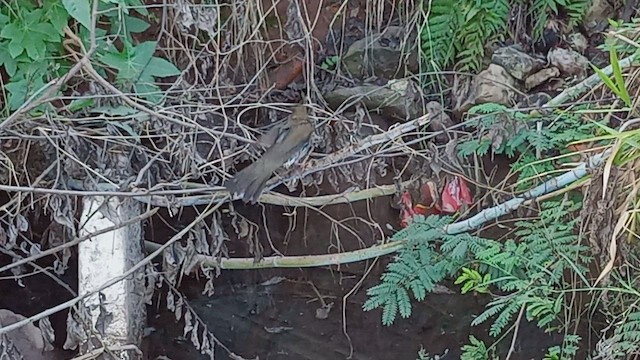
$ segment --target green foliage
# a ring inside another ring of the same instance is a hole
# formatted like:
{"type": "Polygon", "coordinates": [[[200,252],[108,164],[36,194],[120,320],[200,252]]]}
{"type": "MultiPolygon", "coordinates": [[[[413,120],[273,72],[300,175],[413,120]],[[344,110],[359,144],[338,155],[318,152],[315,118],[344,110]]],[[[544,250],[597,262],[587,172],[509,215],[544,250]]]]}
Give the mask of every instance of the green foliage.
{"type": "Polygon", "coordinates": [[[637,354],[640,350],[640,310],[637,302],[638,298],[636,296],[635,303],[627,310],[626,310],[618,326],[614,328],[613,336],[611,340],[612,346],[611,352],[619,358],[623,358],[627,354],[637,354]]]}
{"type": "Polygon", "coordinates": [[[518,160],[511,164],[512,169],[519,174],[519,190],[525,189],[535,185],[534,179],[560,165],[569,161],[566,156],[555,160],[547,160],[553,157],[570,153],[567,144],[577,140],[582,140],[594,136],[599,129],[597,123],[586,121],[576,112],[571,113],[558,111],[546,116],[529,114],[522,111],[512,110],[503,105],[488,103],[474,106],[468,113],[471,118],[468,122],[468,127],[475,130],[475,138],[465,140],[458,143],[458,152],[460,156],[468,156],[474,154],[484,156],[491,150],[492,154],[497,155],[504,154],[511,158],[519,154],[518,160]],[[538,122],[543,125],[539,131],[537,127],[538,122]]]}
{"type": "Polygon", "coordinates": [[[561,202],[551,201],[544,203],[540,216],[540,220],[535,222],[521,222],[515,223],[518,229],[515,234],[520,242],[508,240],[496,255],[492,251],[476,253],[476,261],[483,265],[479,268],[491,274],[498,289],[512,294],[507,297],[500,297],[489,303],[486,310],[473,320],[473,325],[479,325],[498,314],[490,329],[490,335],[498,336],[510,322],[521,307],[525,308],[528,321],[536,321],[539,327],[551,330],[550,325],[561,313],[564,302],[564,294],[561,290],[565,289],[564,275],[566,271],[576,272],[582,276],[588,272],[586,265],[591,261],[589,247],[579,244],[575,229],[579,222],[579,218],[569,219],[569,214],[579,209],[581,204],[566,200],[561,202]]]}
{"type": "Polygon", "coordinates": [[[492,39],[507,29],[509,11],[510,9],[508,0],[495,0],[485,1],[465,0],[461,1],[447,0],[436,0],[427,2],[427,18],[421,30],[422,51],[432,70],[444,69],[455,61],[458,71],[480,71],[485,53],[484,49],[486,42],[492,39]]]}
{"type": "Polygon", "coordinates": [[[550,15],[557,15],[561,13],[565,13],[568,19],[567,25],[570,30],[579,24],[580,24],[591,4],[592,0],[534,0],[529,7],[529,15],[533,22],[533,40],[541,40],[544,27],[548,20],[550,15]]]}
{"type": "Polygon", "coordinates": [[[438,0],[426,2],[427,19],[423,25],[421,32],[421,48],[425,57],[431,65],[430,68],[434,70],[442,70],[452,63],[454,59],[454,43],[453,39],[456,39],[456,33],[458,26],[458,13],[457,9],[454,5],[455,1],[441,1],[438,0]]]}
{"type": "Polygon", "coordinates": [[[321,68],[327,70],[331,70],[335,69],[340,59],[338,55],[334,56],[328,57],[321,63],[321,68]]]}
{"type": "Polygon", "coordinates": [[[433,291],[434,287],[447,276],[455,274],[465,260],[469,243],[482,242],[482,240],[466,234],[453,236],[444,233],[443,228],[451,220],[447,217],[440,218],[436,216],[424,217],[418,216],[412,221],[412,225],[396,233],[394,238],[406,240],[406,245],[387,267],[387,271],[381,276],[381,283],[367,290],[369,298],[362,307],[366,311],[383,307],[382,324],[391,326],[399,313],[403,318],[407,318],[411,315],[412,309],[410,294],[418,301],[424,300],[429,292],[433,291]],[[442,253],[438,248],[438,244],[442,245],[442,253]]]}
{"type": "Polygon", "coordinates": [[[9,92],[4,95],[9,109],[17,109],[32,94],[44,86],[49,81],[47,74],[59,75],[60,71],[66,68],[66,64],[62,61],[51,61],[52,54],[60,54],[62,49],[63,29],[66,24],[67,12],[62,6],[54,1],[47,1],[43,7],[39,8],[33,3],[29,1],[23,1],[18,7],[14,1],[0,7],[0,64],[4,67],[10,79],[4,88],[9,92]]]}
{"type": "MultiPolygon", "coordinates": [[[[637,43],[640,38],[640,34],[637,30],[640,23],[640,18],[634,18],[628,23],[626,23],[622,20],[615,20],[609,19],[609,23],[612,29],[617,33],[637,43]]],[[[625,41],[621,41],[615,37],[606,37],[604,42],[596,47],[604,52],[609,52],[612,47],[616,49],[616,53],[621,56],[625,57],[637,52],[639,49],[632,43],[628,43],[625,41]]]]}
{"type": "Polygon", "coordinates": [[[491,355],[489,350],[484,342],[480,340],[473,336],[469,337],[470,344],[467,344],[462,347],[462,353],[460,359],[463,360],[486,360],[495,359],[495,355],[491,355]]]}
{"type": "Polygon", "coordinates": [[[569,360],[574,359],[579,349],[580,336],[572,334],[569,334],[564,337],[562,346],[556,346],[549,348],[543,360],[569,360]]]}
{"type": "MultiPolygon", "coordinates": [[[[535,322],[539,327],[548,331],[556,330],[560,325],[559,320],[565,313],[565,292],[570,291],[572,284],[565,281],[567,273],[575,273],[582,279],[588,272],[588,265],[591,261],[589,248],[578,241],[577,229],[580,219],[571,217],[581,206],[580,202],[564,199],[543,203],[538,221],[530,222],[521,221],[516,223],[515,239],[500,242],[466,234],[448,235],[443,230],[451,219],[434,216],[414,218],[408,227],[397,233],[393,238],[406,240],[406,246],[387,267],[386,271],[381,277],[381,283],[367,290],[369,297],[363,307],[365,311],[382,308],[382,324],[391,325],[399,314],[405,319],[411,315],[411,294],[417,301],[423,301],[439,282],[458,274],[456,284],[462,284],[462,293],[472,290],[488,293],[489,285],[504,295],[494,298],[472,322],[475,327],[492,319],[489,336],[500,337],[515,320],[518,313],[523,310],[527,320],[535,322]]],[[[465,346],[463,359],[489,359],[489,350],[483,342],[472,337],[469,344],[465,346]]],[[[566,353],[569,345],[560,348],[566,353]]]]}
{"type": "Polygon", "coordinates": [[[484,1],[468,0],[457,2],[462,5],[461,20],[462,25],[457,33],[456,41],[453,42],[456,47],[456,68],[460,71],[477,72],[481,70],[485,53],[485,47],[488,41],[494,40],[497,35],[504,33],[507,29],[510,8],[508,0],[496,0],[484,1]]]}
{"type": "Polygon", "coordinates": [[[488,293],[488,285],[491,279],[491,275],[489,274],[482,275],[477,270],[466,268],[462,268],[462,274],[456,279],[455,283],[456,285],[463,284],[461,289],[461,293],[464,294],[472,290],[481,293],[488,293]]]}
{"type": "Polygon", "coordinates": [[[609,47],[610,59],[610,63],[612,67],[614,79],[612,79],[608,76],[600,69],[592,65],[593,70],[597,73],[600,78],[607,86],[613,92],[621,99],[622,99],[627,107],[632,107],[632,101],[622,74],[617,54],[617,49],[613,46],[609,47]]]}
{"type": "Polygon", "coordinates": [[[154,82],[154,77],[165,77],[179,75],[180,71],[171,63],[165,59],[154,56],[156,45],[156,41],[148,41],[135,46],[128,41],[124,41],[124,47],[122,51],[112,48],[111,50],[98,55],[101,62],[106,66],[113,68],[117,70],[117,75],[116,80],[120,87],[125,89],[133,87],[138,94],[150,101],[157,103],[161,100],[159,93],[160,89],[154,82]]]}
{"type": "MultiPolygon", "coordinates": [[[[507,32],[511,5],[508,0],[491,0],[487,1],[467,0],[434,0],[425,2],[426,17],[420,32],[422,54],[430,71],[443,70],[454,63],[458,71],[480,72],[485,54],[485,47],[489,42],[500,39],[507,32]]],[[[529,15],[533,23],[533,37],[535,41],[540,39],[549,15],[563,13],[567,15],[569,28],[573,28],[581,22],[590,5],[591,0],[533,0],[529,5],[529,15]]]]}
{"type": "MultiPolygon", "coordinates": [[[[65,36],[64,30],[67,26],[80,37],[86,48],[89,48],[89,29],[91,25],[91,1],[54,0],[39,2],[32,0],[3,2],[0,13],[0,66],[4,67],[9,79],[0,98],[4,98],[4,109],[5,113],[18,109],[30,97],[37,93],[52,79],[60,76],[69,69],[62,43],[65,36]]],[[[101,28],[96,28],[97,56],[103,67],[96,66],[99,73],[106,77],[109,70],[116,70],[116,81],[123,91],[134,90],[150,101],[157,102],[161,100],[155,80],[159,78],[178,75],[180,71],[171,63],[154,55],[156,42],[147,42],[136,45],[132,35],[147,30],[151,24],[141,18],[149,15],[141,0],[100,0],[98,8],[101,23],[108,22],[111,27],[109,32],[101,28]],[[123,45],[121,52],[114,45],[114,40],[120,40],[123,45]],[[129,8],[135,8],[136,16],[129,8]]],[[[82,108],[74,104],[73,108],[82,108]]]]}
{"type": "Polygon", "coordinates": [[[418,353],[418,358],[415,360],[439,360],[446,356],[449,352],[447,348],[442,354],[438,354],[433,356],[431,356],[422,346],[418,353]]]}

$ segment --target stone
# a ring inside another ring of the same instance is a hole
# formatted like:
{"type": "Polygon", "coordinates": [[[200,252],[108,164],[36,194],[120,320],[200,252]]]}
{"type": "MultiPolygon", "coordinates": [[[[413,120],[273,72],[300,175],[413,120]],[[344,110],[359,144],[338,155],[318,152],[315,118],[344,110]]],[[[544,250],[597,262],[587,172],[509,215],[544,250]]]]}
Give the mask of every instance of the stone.
{"type": "Polygon", "coordinates": [[[545,64],[544,60],[532,56],[526,53],[517,44],[512,46],[502,47],[495,50],[492,56],[492,63],[493,63],[502,67],[512,76],[519,80],[524,80],[529,75],[541,69],[545,64]]]}
{"type": "Polygon", "coordinates": [[[590,36],[603,31],[608,27],[608,18],[615,18],[615,10],[613,5],[608,0],[594,0],[586,13],[582,23],[588,35],[590,36]]]}
{"type": "Polygon", "coordinates": [[[537,92],[539,93],[528,94],[516,104],[516,108],[522,109],[531,108],[540,108],[551,100],[551,96],[546,93],[542,92],[537,92]]]}
{"type": "Polygon", "coordinates": [[[421,106],[422,100],[419,87],[416,83],[410,80],[391,80],[385,85],[366,84],[350,87],[342,86],[338,86],[331,90],[324,93],[323,96],[331,108],[336,109],[340,107],[346,102],[351,102],[360,99],[369,110],[381,109],[383,113],[405,120],[409,120],[421,115],[421,106]]]}
{"type": "Polygon", "coordinates": [[[568,36],[568,42],[572,49],[582,54],[584,54],[588,46],[588,41],[586,37],[580,33],[573,33],[568,36]]]}
{"type": "MultiPolygon", "coordinates": [[[[2,335],[1,343],[2,341],[2,359],[17,359],[40,360],[52,360],[56,358],[55,354],[51,352],[52,348],[50,343],[44,339],[44,332],[32,323],[29,323],[21,327],[10,331],[2,335]]],[[[28,319],[24,316],[13,312],[7,309],[0,309],[0,327],[7,326],[28,319]]]]}
{"type": "Polygon", "coordinates": [[[455,113],[460,114],[467,111],[475,105],[485,103],[496,103],[511,106],[516,94],[516,79],[512,76],[501,66],[494,64],[490,64],[488,68],[479,73],[466,88],[462,88],[455,92],[455,104],[454,109],[455,113]]]}
{"type": "Polygon", "coordinates": [[[558,68],[563,76],[575,76],[581,79],[586,77],[588,66],[589,68],[589,62],[587,58],[574,50],[559,48],[553,48],[547,55],[548,62],[553,66],[558,68]]]}
{"type": "Polygon", "coordinates": [[[375,34],[368,36],[353,43],[342,57],[342,64],[347,71],[354,77],[362,79],[374,76],[389,79],[401,78],[406,76],[407,69],[410,72],[415,72],[419,69],[418,53],[414,45],[415,35],[406,36],[405,28],[394,26],[390,26],[382,33],[375,34]]]}
{"type": "Polygon", "coordinates": [[[543,69],[529,76],[525,80],[525,88],[527,91],[532,89],[542,84],[548,80],[552,78],[560,76],[560,70],[554,66],[549,68],[543,69]]]}

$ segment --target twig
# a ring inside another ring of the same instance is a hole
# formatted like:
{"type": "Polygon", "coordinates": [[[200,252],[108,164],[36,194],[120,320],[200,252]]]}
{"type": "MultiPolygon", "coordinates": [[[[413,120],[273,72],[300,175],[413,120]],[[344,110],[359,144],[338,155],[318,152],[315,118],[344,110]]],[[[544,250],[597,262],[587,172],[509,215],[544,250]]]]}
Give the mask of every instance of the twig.
{"type": "MultiPolygon", "coordinates": [[[[317,255],[276,257],[266,257],[257,262],[252,258],[225,258],[218,260],[217,258],[204,255],[196,255],[197,259],[203,266],[218,267],[222,269],[251,269],[305,267],[316,267],[345,264],[367,260],[397,252],[404,246],[404,241],[400,240],[349,252],[333,254],[317,255]]],[[[487,222],[507,214],[521,206],[526,202],[531,201],[570,184],[586,176],[591,168],[601,165],[610,155],[611,150],[607,150],[594,156],[587,163],[583,163],[569,172],[552,179],[506,202],[485,210],[468,219],[445,226],[443,230],[450,235],[454,235],[475,229],[487,222]]],[[[146,246],[150,249],[154,250],[158,248],[157,244],[147,242],[146,246]]]]}
{"type": "Polygon", "coordinates": [[[123,222],[80,237],[74,239],[61,245],[54,247],[33,255],[26,258],[23,258],[10,264],[0,267],[0,273],[9,270],[14,267],[22,265],[39,259],[46,256],[54,254],[62,250],[76,245],[82,242],[90,239],[96,236],[127,226],[131,225],[151,217],[157,213],[158,208],[154,208],[140,215],[123,222]]]}
{"type": "Polygon", "coordinates": [[[589,170],[602,164],[609,156],[611,151],[610,149],[591,157],[587,163],[583,163],[572,170],[555,178],[551,179],[519,196],[492,208],[486,209],[468,219],[452,224],[446,226],[445,231],[451,235],[469,231],[477,228],[487,222],[507,214],[521,206],[525,201],[536,198],[550,192],[554,191],[586,176],[589,170]]]}
{"type": "Polygon", "coordinates": [[[426,114],[412,121],[399,124],[395,126],[383,133],[369,136],[351,145],[341,149],[320,159],[308,161],[300,172],[300,177],[302,177],[333,166],[333,165],[350,156],[368,149],[373,146],[394,140],[412,131],[428,124],[432,118],[431,114],[426,114]]]}
{"type": "Polygon", "coordinates": [[[515,350],[515,345],[517,338],[519,330],[521,320],[524,313],[525,308],[526,308],[525,304],[523,304],[520,310],[517,318],[515,324],[514,332],[509,350],[505,360],[509,360],[511,356],[515,350]]]}
{"type": "MultiPolygon", "coordinates": [[[[293,256],[275,256],[262,258],[258,263],[254,258],[223,258],[218,261],[216,257],[201,255],[196,255],[195,258],[201,265],[208,267],[218,267],[231,270],[273,268],[292,268],[319,267],[352,263],[374,258],[394,253],[402,248],[404,241],[394,241],[385,244],[343,253],[319,255],[293,256]]],[[[157,251],[160,247],[157,243],[145,242],[146,248],[153,251],[157,251]]]]}
{"type": "MultiPolygon", "coordinates": [[[[547,109],[558,106],[568,101],[575,99],[585,92],[591,89],[603,81],[602,80],[597,73],[595,73],[576,85],[565,90],[542,106],[543,109],[547,109]]],[[[635,61],[638,55],[635,53],[619,61],[619,65],[621,69],[627,68],[635,61]]],[[[610,76],[613,72],[613,66],[609,65],[601,70],[607,75],[610,76]]]]}

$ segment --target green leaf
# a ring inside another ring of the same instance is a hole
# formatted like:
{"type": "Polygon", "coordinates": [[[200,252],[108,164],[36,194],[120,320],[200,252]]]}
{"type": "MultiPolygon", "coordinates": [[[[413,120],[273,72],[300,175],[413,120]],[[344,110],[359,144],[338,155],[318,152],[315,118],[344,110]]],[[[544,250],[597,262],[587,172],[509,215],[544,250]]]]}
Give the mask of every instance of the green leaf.
{"type": "Polygon", "coordinates": [[[129,107],[125,105],[115,106],[116,107],[109,106],[105,106],[99,107],[92,109],[92,113],[96,113],[103,114],[111,116],[125,117],[134,114],[139,113],[139,110],[129,107]]]}
{"type": "Polygon", "coordinates": [[[152,58],[155,51],[156,41],[150,41],[142,43],[135,47],[125,41],[125,50],[121,53],[111,53],[103,55],[100,59],[107,65],[113,67],[119,70],[118,79],[128,81],[136,80],[148,66],[152,58]]]}
{"type": "Polygon", "coordinates": [[[28,38],[32,36],[34,32],[37,33],[38,39],[42,41],[56,42],[60,42],[61,39],[57,31],[53,25],[47,22],[43,23],[34,24],[30,26],[30,32],[28,38]]]}
{"type": "Polygon", "coordinates": [[[72,113],[88,108],[92,107],[95,103],[94,99],[88,98],[83,98],[79,99],[74,99],[68,106],[68,110],[72,113]]]}
{"type": "Polygon", "coordinates": [[[152,76],[157,77],[163,77],[176,76],[181,74],[181,71],[174,65],[170,62],[165,59],[158,57],[153,57],[149,62],[147,67],[144,72],[152,76]]]}
{"type": "Polygon", "coordinates": [[[121,129],[122,130],[138,142],[140,139],[140,135],[134,131],[132,127],[128,124],[123,122],[115,121],[111,121],[110,124],[121,129]]]}
{"type": "Polygon", "coordinates": [[[17,41],[13,40],[8,44],[9,54],[10,56],[15,59],[19,56],[21,55],[24,50],[24,48],[21,42],[22,41],[17,41]]]}
{"type": "Polygon", "coordinates": [[[91,8],[89,0],[62,0],[63,5],[71,17],[72,17],[76,20],[87,29],[91,29],[91,8]]]}
{"type": "Polygon", "coordinates": [[[602,70],[598,68],[593,65],[591,65],[593,70],[597,73],[601,80],[613,91],[617,94],[619,92],[616,85],[613,82],[602,70]]]}
{"type": "Polygon", "coordinates": [[[158,104],[162,101],[163,95],[160,88],[156,85],[151,83],[145,82],[135,83],[135,89],[138,94],[145,99],[153,103],[154,104],[158,104]]]}
{"type": "Polygon", "coordinates": [[[0,27],[3,27],[9,22],[10,18],[8,16],[1,13],[0,14],[0,27]]]}
{"type": "Polygon", "coordinates": [[[11,23],[4,27],[0,33],[0,37],[13,40],[19,42],[20,42],[24,39],[25,34],[21,28],[15,23],[11,23]]]}
{"type": "Polygon", "coordinates": [[[0,65],[4,65],[5,70],[9,76],[9,77],[13,77],[15,75],[17,68],[17,63],[15,59],[10,55],[7,49],[8,44],[5,42],[0,44],[0,65]]]}
{"type": "Polygon", "coordinates": [[[24,79],[15,82],[11,82],[5,85],[6,90],[9,92],[8,101],[8,105],[11,110],[15,110],[19,108],[24,102],[26,100],[28,88],[28,81],[24,79]]]}
{"type": "Polygon", "coordinates": [[[623,78],[621,69],[620,68],[616,50],[613,45],[610,49],[610,62],[612,66],[613,72],[620,98],[624,101],[627,107],[631,107],[632,105],[629,93],[628,93],[626,85],[623,78]]]}
{"type": "Polygon", "coordinates": [[[45,15],[53,26],[56,31],[61,35],[65,34],[64,33],[64,28],[68,23],[69,15],[62,4],[57,1],[47,1],[45,7],[45,15]]]}
{"type": "Polygon", "coordinates": [[[150,26],[150,24],[146,21],[129,15],[125,15],[124,17],[126,30],[131,33],[141,33],[147,30],[150,26]]]}
{"type": "Polygon", "coordinates": [[[129,65],[129,60],[126,56],[126,54],[115,52],[110,52],[100,56],[100,60],[106,65],[116,69],[120,72],[126,71],[129,65]]]}
{"type": "Polygon", "coordinates": [[[129,5],[135,7],[135,11],[144,16],[148,16],[149,14],[148,10],[147,9],[144,5],[144,3],[140,0],[129,0],[129,5]]]}
{"type": "Polygon", "coordinates": [[[26,50],[29,57],[33,60],[38,61],[43,60],[47,51],[47,42],[49,35],[57,36],[57,32],[51,27],[51,31],[50,35],[44,34],[42,33],[33,31],[29,33],[29,35],[24,38],[22,45],[26,50]]]}
{"type": "Polygon", "coordinates": [[[136,65],[136,68],[141,70],[148,65],[154,54],[156,48],[157,42],[155,41],[148,41],[138,44],[134,49],[133,53],[135,54],[133,58],[136,65]]]}

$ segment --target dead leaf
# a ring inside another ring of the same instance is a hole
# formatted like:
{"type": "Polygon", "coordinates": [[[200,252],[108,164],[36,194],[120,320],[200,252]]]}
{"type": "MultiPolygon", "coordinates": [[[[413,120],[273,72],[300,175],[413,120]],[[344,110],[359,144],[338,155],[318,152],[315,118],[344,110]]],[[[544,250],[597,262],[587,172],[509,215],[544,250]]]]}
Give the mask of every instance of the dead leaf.
{"type": "Polygon", "coordinates": [[[609,247],[609,260],[594,283],[594,287],[604,278],[611,272],[614,266],[615,261],[617,254],[617,239],[622,230],[625,226],[631,213],[627,211],[622,214],[618,220],[615,227],[609,247]]]}

